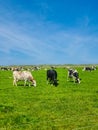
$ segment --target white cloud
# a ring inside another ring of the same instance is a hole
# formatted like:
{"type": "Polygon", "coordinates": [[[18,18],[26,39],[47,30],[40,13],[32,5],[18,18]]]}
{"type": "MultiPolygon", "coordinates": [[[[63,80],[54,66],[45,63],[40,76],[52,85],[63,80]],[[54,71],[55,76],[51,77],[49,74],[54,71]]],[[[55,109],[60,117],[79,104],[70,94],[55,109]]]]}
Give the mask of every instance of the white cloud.
{"type": "MultiPolygon", "coordinates": [[[[0,24],[0,50],[2,53],[3,57],[4,58],[0,57],[0,61],[3,61],[4,64],[13,63],[30,63],[44,63],[75,63],[90,62],[94,62],[98,60],[93,56],[94,52],[95,51],[91,48],[98,48],[97,44],[98,40],[97,36],[89,35],[84,35],[80,32],[83,30],[72,29],[68,30],[62,29],[62,27],[61,26],[45,20],[45,21],[40,16],[40,18],[35,14],[33,14],[26,12],[20,14],[14,11],[12,12],[8,12],[8,10],[3,10],[4,16],[2,15],[0,18],[1,23],[0,24]],[[22,16],[22,19],[13,19],[13,15],[15,15],[14,18],[21,18],[22,16]],[[17,52],[19,53],[18,57],[17,54],[15,57],[14,53],[17,52]],[[26,59],[24,58],[26,55],[26,59]],[[92,50],[92,54],[91,51],[91,50],[92,50]]],[[[89,20],[87,16],[84,21],[84,22],[85,27],[89,25],[89,20]]],[[[42,9],[44,4],[42,4],[41,7],[42,9]]],[[[49,8],[46,5],[45,8],[49,8]]]]}

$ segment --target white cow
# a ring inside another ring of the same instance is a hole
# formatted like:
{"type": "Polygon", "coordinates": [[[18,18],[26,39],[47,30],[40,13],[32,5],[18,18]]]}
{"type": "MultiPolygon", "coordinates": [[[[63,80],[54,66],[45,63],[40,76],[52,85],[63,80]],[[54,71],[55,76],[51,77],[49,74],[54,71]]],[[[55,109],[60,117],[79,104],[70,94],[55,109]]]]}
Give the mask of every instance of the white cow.
{"type": "Polygon", "coordinates": [[[29,83],[29,87],[30,85],[30,81],[32,84],[32,85],[36,87],[36,82],[33,77],[31,73],[32,72],[26,71],[13,71],[13,85],[16,85],[17,87],[17,82],[20,81],[24,81],[24,86],[26,86],[26,82],[28,81],[29,83]]]}

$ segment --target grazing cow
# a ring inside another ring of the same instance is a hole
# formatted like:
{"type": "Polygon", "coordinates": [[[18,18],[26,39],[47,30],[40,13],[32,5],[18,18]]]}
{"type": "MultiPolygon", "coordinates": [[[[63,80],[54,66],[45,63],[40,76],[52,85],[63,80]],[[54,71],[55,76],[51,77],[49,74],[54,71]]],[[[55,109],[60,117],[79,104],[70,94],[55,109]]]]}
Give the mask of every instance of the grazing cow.
{"type": "Polygon", "coordinates": [[[58,82],[57,77],[57,72],[55,70],[51,69],[52,70],[47,70],[47,80],[49,83],[54,85],[55,86],[59,85],[58,84],[57,80],[58,82]]]}
{"type": "Polygon", "coordinates": [[[35,70],[40,70],[40,67],[36,66],[32,69],[35,70]]]}
{"type": "Polygon", "coordinates": [[[6,67],[1,67],[1,70],[5,70],[5,71],[9,69],[6,67]]]}
{"type": "Polygon", "coordinates": [[[77,70],[69,69],[68,68],[68,73],[67,80],[70,79],[71,79],[76,83],[80,83],[80,81],[79,74],[77,70]]]}
{"type": "Polygon", "coordinates": [[[93,66],[91,67],[85,67],[84,66],[83,71],[90,71],[90,72],[97,69],[95,68],[97,67],[93,66]]]}
{"type": "Polygon", "coordinates": [[[24,71],[13,71],[13,85],[16,85],[17,87],[17,82],[20,81],[24,81],[24,86],[26,86],[26,82],[28,81],[29,83],[29,87],[30,85],[30,81],[32,84],[32,85],[36,87],[36,82],[33,77],[31,73],[32,72],[24,71]]]}

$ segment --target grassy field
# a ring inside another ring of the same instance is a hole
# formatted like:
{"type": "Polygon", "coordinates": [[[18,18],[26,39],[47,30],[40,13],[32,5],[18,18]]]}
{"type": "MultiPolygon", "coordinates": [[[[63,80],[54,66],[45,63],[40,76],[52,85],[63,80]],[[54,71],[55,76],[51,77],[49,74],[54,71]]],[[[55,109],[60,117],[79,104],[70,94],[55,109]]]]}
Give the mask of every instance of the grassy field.
{"type": "Polygon", "coordinates": [[[0,130],[98,130],[98,70],[97,70],[90,72],[83,72],[81,67],[77,68],[78,69],[81,80],[81,84],[76,84],[72,82],[68,82],[67,79],[67,70],[63,68],[57,68],[59,83],[58,87],[51,86],[46,84],[46,71],[44,70],[32,71],[32,73],[37,82],[37,87],[29,86],[23,87],[23,82],[19,82],[17,87],[13,85],[12,71],[0,71],[0,130]]]}

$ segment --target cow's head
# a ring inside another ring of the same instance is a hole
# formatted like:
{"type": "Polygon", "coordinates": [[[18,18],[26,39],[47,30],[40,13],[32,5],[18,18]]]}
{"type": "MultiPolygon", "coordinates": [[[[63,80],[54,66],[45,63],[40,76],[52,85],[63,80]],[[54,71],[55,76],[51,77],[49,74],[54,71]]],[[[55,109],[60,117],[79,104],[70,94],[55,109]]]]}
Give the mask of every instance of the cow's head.
{"type": "Polygon", "coordinates": [[[32,82],[32,84],[35,88],[36,86],[36,80],[33,79],[32,82]]]}
{"type": "Polygon", "coordinates": [[[53,85],[56,86],[58,86],[58,80],[56,79],[54,79],[53,85]]]}
{"type": "Polygon", "coordinates": [[[79,85],[81,81],[80,80],[82,79],[77,78],[75,79],[75,83],[79,83],[79,85]]]}
{"type": "Polygon", "coordinates": [[[30,82],[31,80],[32,85],[36,87],[36,80],[34,78],[30,76],[29,79],[30,82]]]}

